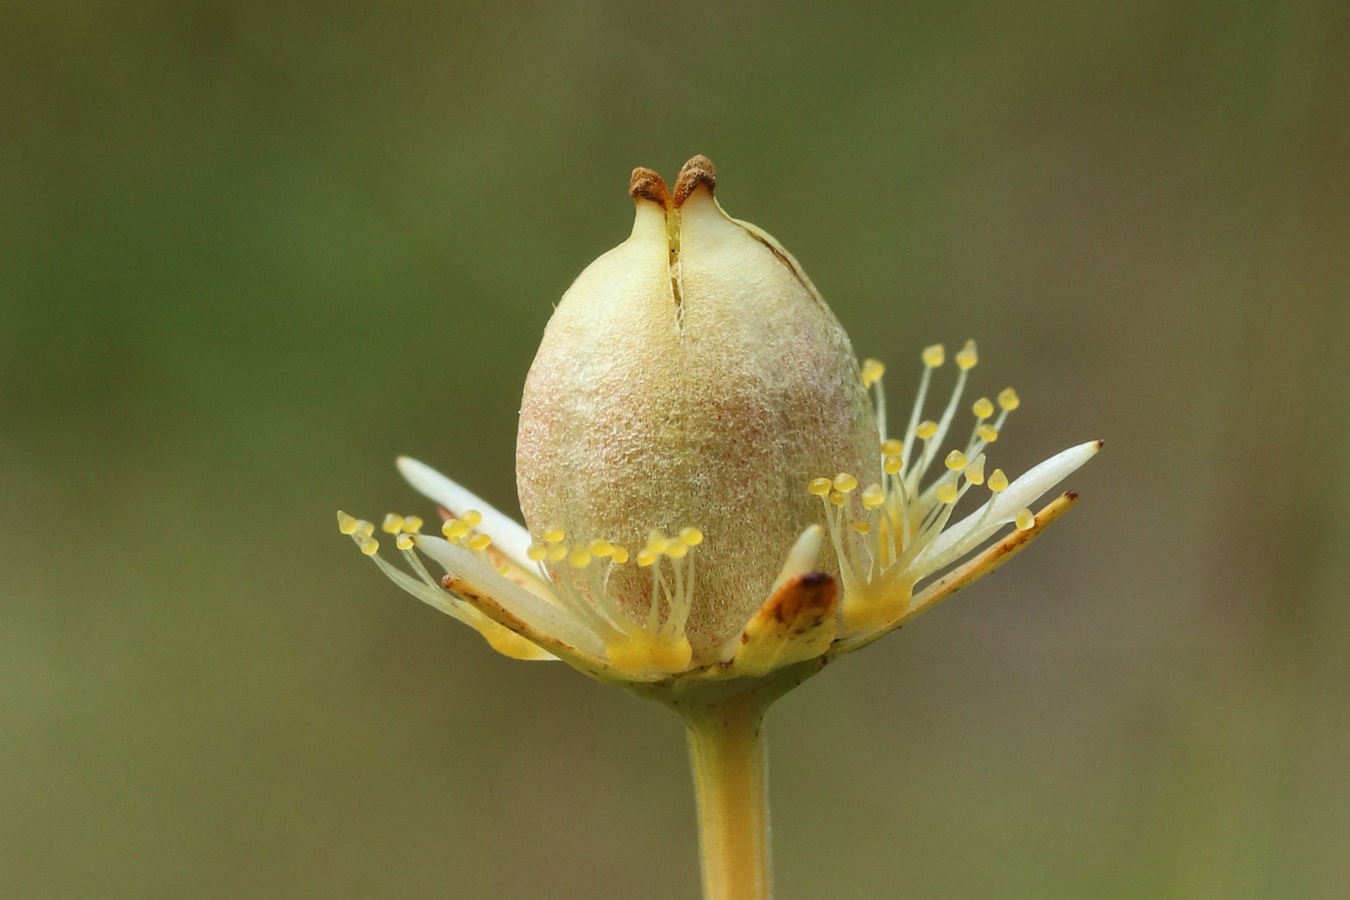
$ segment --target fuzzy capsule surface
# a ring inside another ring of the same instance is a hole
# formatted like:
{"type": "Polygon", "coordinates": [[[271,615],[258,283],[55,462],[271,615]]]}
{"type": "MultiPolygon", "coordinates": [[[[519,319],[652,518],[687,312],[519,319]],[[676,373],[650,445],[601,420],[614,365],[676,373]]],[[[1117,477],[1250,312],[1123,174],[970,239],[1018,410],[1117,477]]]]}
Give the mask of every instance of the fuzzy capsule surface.
{"type": "MultiPolygon", "coordinates": [[[[672,193],[654,171],[636,169],[630,191],[637,207],[631,235],[582,271],[556,308],[526,379],[519,421],[516,466],[521,509],[531,534],[561,526],[573,541],[605,540],[640,548],[654,529],[671,534],[688,525],[702,529],[687,635],[697,657],[735,637],[768,595],[786,553],[803,529],[823,519],[820,502],[803,488],[819,472],[853,472],[868,483],[880,479],[877,425],[848,336],[794,258],[764,231],[728,216],[714,197],[716,179],[711,163],[698,156],[685,165],[672,193]]],[[[653,590],[652,570],[629,565],[611,570],[607,591],[636,622],[647,617],[653,590]]],[[[565,577],[560,563],[548,562],[554,580],[565,577]]]]}

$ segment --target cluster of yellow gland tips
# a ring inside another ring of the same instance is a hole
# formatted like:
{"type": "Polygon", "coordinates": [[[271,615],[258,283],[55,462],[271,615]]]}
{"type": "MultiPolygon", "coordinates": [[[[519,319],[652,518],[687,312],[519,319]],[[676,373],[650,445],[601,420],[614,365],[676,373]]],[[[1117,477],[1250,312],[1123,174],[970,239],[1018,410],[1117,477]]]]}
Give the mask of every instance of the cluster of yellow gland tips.
{"type": "MultiPolygon", "coordinates": [[[[448,540],[482,554],[491,544],[491,537],[474,529],[482,522],[482,514],[475,510],[469,510],[460,517],[452,517],[443,522],[441,531],[448,540]]],[[[424,523],[420,517],[388,513],[381,524],[381,530],[394,537],[396,547],[400,550],[411,551],[415,544],[414,535],[420,533],[424,523]]],[[[374,538],[375,525],[371,522],[353,517],[339,510],[338,517],[339,529],[342,533],[353,537],[364,554],[372,556],[379,552],[379,541],[374,538]]]]}
{"type": "Polygon", "coordinates": [[[541,577],[553,587],[553,594],[562,606],[592,625],[604,641],[608,661],[618,669],[631,672],[650,670],[673,672],[686,668],[692,657],[692,647],[683,633],[691,610],[695,585],[695,549],[704,541],[702,530],[688,526],[671,538],[658,530],[649,532],[645,546],[631,559],[640,568],[651,569],[652,581],[649,606],[644,621],[636,622],[618,606],[607,587],[612,568],[630,563],[630,554],[624,546],[602,539],[568,545],[564,528],[554,526],[544,529],[541,540],[531,544],[526,555],[539,565],[541,577]],[[661,560],[668,561],[669,577],[663,570],[661,560]],[[553,578],[544,563],[553,562],[553,578]]]}
{"type": "MultiPolygon", "coordinates": [[[[839,563],[845,598],[842,609],[846,629],[863,630],[882,625],[905,612],[915,583],[955,562],[978,544],[979,526],[967,531],[969,538],[933,553],[934,541],[950,521],[954,508],[971,487],[986,486],[990,493],[980,514],[985,520],[992,514],[996,497],[1010,485],[1005,472],[996,468],[986,476],[986,447],[997,440],[1008,416],[1021,402],[1012,387],[1001,391],[994,402],[983,396],[970,407],[976,421],[963,449],[951,449],[943,458],[943,471],[926,486],[921,483],[939,453],[954,418],[970,371],[978,361],[975,343],[969,340],[955,358],[959,374],[951,397],[938,420],[920,419],[933,371],[944,364],[946,356],[943,345],[932,345],[921,352],[924,369],[912,413],[902,438],[886,438],[885,401],[881,379],[886,367],[872,358],[862,364],[863,383],[872,390],[882,442],[880,448],[882,481],[861,487],[857,477],[847,472],[811,479],[806,490],[822,499],[828,529],[839,563]]],[[[1023,508],[1015,517],[1015,527],[1025,531],[1035,524],[1031,511],[1023,508]]]]}
{"type": "MultiPolygon", "coordinates": [[[[658,530],[650,531],[645,545],[632,557],[626,547],[605,539],[568,544],[563,527],[550,527],[526,550],[526,556],[538,566],[538,578],[528,577],[527,586],[590,625],[603,640],[609,664],[625,672],[680,671],[688,666],[693,652],[684,632],[692,606],[696,574],[696,548],[705,540],[701,529],[685,527],[672,537],[658,530]],[[608,587],[613,567],[631,564],[651,571],[651,600],[644,619],[636,621],[621,609],[608,587]]],[[[430,575],[413,548],[424,524],[422,518],[388,513],[379,528],[390,536],[426,588],[407,582],[380,557],[375,523],[338,512],[339,531],[352,537],[364,554],[372,557],[391,578],[425,600],[441,592],[442,583],[430,575]]],[[[488,554],[493,539],[476,528],[484,517],[475,509],[445,520],[440,529],[446,539],[497,565],[497,572],[508,577],[518,574],[501,554],[488,554]]],[[[477,621],[480,617],[461,609],[457,612],[477,621]]]]}

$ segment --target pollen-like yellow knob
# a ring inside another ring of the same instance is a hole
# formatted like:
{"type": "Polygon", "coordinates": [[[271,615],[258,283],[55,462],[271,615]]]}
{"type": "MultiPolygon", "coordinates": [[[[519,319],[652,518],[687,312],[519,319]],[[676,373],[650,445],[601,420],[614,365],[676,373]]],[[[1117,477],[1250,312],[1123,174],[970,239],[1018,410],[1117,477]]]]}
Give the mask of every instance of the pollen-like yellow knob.
{"type": "MultiPolygon", "coordinates": [[[[630,190],[637,209],[630,238],[586,267],[557,306],[525,383],[518,434],[517,474],[521,508],[533,535],[556,525],[577,541],[605,540],[642,548],[652,527],[673,535],[694,524],[706,538],[697,547],[697,583],[685,632],[696,651],[717,646],[738,632],[763,603],[793,542],[807,526],[825,520],[821,502],[801,487],[824,473],[851,473],[852,486],[829,484],[832,490],[881,481],[880,439],[863,379],[881,376],[880,365],[860,367],[847,336],[795,259],[761,229],[728,217],[714,197],[717,176],[710,161],[698,156],[686,164],[672,190],[652,170],[636,170],[630,190]]],[[[622,567],[608,573],[608,593],[635,622],[646,620],[654,578],[646,568],[622,567]]],[[[640,567],[658,563],[644,550],[634,554],[640,567]]],[[[694,546],[683,537],[666,555],[694,546]]]]}

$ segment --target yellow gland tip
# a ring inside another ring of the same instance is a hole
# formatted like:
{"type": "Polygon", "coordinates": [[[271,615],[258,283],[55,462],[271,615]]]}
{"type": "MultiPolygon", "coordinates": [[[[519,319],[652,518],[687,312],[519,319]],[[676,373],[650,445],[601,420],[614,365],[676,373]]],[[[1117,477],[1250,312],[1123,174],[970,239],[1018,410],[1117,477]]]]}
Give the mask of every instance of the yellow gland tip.
{"type": "Polygon", "coordinates": [[[991,474],[988,479],[988,486],[992,493],[997,493],[1002,492],[1010,485],[1006,475],[1001,468],[996,468],[991,474]]]}
{"type": "Polygon", "coordinates": [[[985,476],[984,471],[986,459],[984,454],[980,453],[966,466],[964,473],[966,480],[970,483],[976,485],[984,484],[985,476]]]}
{"type": "Polygon", "coordinates": [[[589,551],[591,555],[597,558],[606,558],[611,556],[614,550],[614,546],[611,542],[601,539],[596,539],[591,542],[589,546],[589,551]]]}
{"type": "Polygon", "coordinates": [[[997,400],[999,407],[1005,411],[1012,411],[1018,408],[1020,404],[1020,399],[1014,388],[1008,387],[999,393],[997,400]]]}
{"type": "Polygon", "coordinates": [[[945,504],[950,504],[955,503],[959,495],[958,489],[955,483],[948,481],[939,485],[935,491],[935,495],[939,502],[945,504]]]}
{"type": "Polygon", "coordinates": [[[550,545],[547,549],[547,556],[550,561],[557,562],[567,557],[569,548],[565,544],[559,543],[550,545]]]}
{"type": "Polygon", "coordinates": [[[978,418],[982,420],[987,418],[993,414],[994,408],[993,403],[986,397],[982,397],[973,404],[972,409],[973,414],[978,418]]]}
{"type": "Polygon", "coordinates": [[[958,366],[962,371],[967,371],[975,366],[978,361],[978,356],[974,340],[968,340],[962,349],[957,353],[955,358],[958,366]]]}
{"type": "Polygon", "coordinates": [[[420,532],[424,524],[423,519],[417,516],[408,516],[404,518],[403,527],[403,531],[407,533],[412,534],[420,532]]]}
{"type": "Polygon", "coordinates": [[[861,376],[864,386],[869,388],[884,376],[885,366],[878,360],[871,358],[864,360],[861,371],[861,376]]]}
{"type": "Polygon", "coordinates": [[[543,561],[547,556],[548,552],[548,548],[542,544],[536,543],[532,543],[529,547],[526,552],[527,557],[532,561],[539,562],[543,561]]]}
{"type": "Polygon", "coordinates": [[[587,567],[592,560],[592,556],[589,550],[585,547],[579,545],[572,548],[567,555],[568,562],[574,567],[580,569],[587,567]]]}
{"type": "Polygon", "coordinates": [[[866,487],[861,496],[863,505],[865,509],[872,510],[879,508],[884,504],[885,498],[885,493],[881,485],[875,483],[866,487]]]}
{"type": "Polygon", "coordinates": [[[396,545],[399,550],[407,551],[413,548],[415,541],[411,534],[405,533],[400,533],[396,539],[396,545]]]}
{"type": "Polygon", "coordinates": [[[903,452],[903,441],[893,438],[882,441],[881,448],[881,453],[885,456],[900,456],[903,452]]]}
{"type": "Polygon", "coordinates": [[[942,366],[945,361],[945,347],[941,344],[937,344],[926,347],[922,352],[922,360],[925,366],[929,368],[937,368],[942,366]]]}
{"type": "Polygon", "coordinates": [[[1017,530],[1025,532],[1033,528],[1035,524],[1035,517],[1031,510],[1025,508],[1018,512],[1014,521],[1017,530]]]}
{"type": "Polygon", "coordinates": [[[385,517],[380,528],[387,533],[392,534],[396,534],[402,531],[404,520],[402,516],[394,513],[388,513],[385,517]]]}
{"type": "Polygon", "coordinates": [[[469,531],[469,526],[466,522],[456,518],[452,518],[445,521],[442,525],[441,530],[443,535],[448,539],[453,540],[457,540],[465,536],[469,531]]]}
{"type": "Polygon", "coordinates": [[[950,470],[959,472],[967,466],[968,462],[964,453],[959,450],[952,450],[947,456],[944,461],[945,466],[950,470]]]}
{"type": "Polygon", "coordinates": [[[924,440],[930,439],[937,433],[937,423],[932,420],[925,420],[918,425],[915,432],[916,436],[924,440]]]}
{"type": "Polygon", "coordinates": [[[976,432],[978,438],[986,443],[993,443],[998,439],[999,433],[997,429],[992,426],[986,424],[982,424],[977,427],[976,432]]]}
{"type": "Polygon", "coordinates": [[[616,545],[611,554],[611,558],[615,564],[621,565],[626,564],[629,560],[629,554],[627,549],[621,546],[616,545]]]}
{"type": "Polygon", "coordinates": [[[482,515],[479,511],[471,509],[465,512],[462,517],[464,522],[471,527],[479,525],[482,520],[482,515]]]}
{"type": "Polygon", "coordinates": [[[703,542],[704,538],[703,532],[699,529],[695,527],[686,527],[681,530],[679,534],[679,539],[686,545],[690,547],[697,546],[703,542]]]}
{"type": "Polygon", "coordinates": [[[839,473],[833,480],[833,485],[834,489],[842,493],[847,494],[856,488],[858,484],[857,478],[853,475],[849,473],[839,473]]]}
{"type": "Polygon", "coordinates": [[[812,480],[808,486],[808,491],[812,494],[818,496],[827,496],[830,492],[832,488],[832,480],[826,477],[819,477],[812,480]]]}
{"type": "Polygon", "coordinates": [[[491,543],[491,538],[489,535],[480,533],[473,536],[468,543],[469,548],[476,551],[485,550],[491,543]]]}
{"type": "Polygon", "coordinates": [[[903,467],[903,462],[900,456],[896,455],[887,455],[883,462],[883,469],[888,474],[894,475],[899,473],[903,467]]]}
{"type": "Polygon", "coordinates": [[[340,532],[345,535],[354,535],[358,528],[358,520],[354,517],[342,511],[340,509],[337,513],[337,520],[340,532]]]}
{"type": "Polygon", "coordinates": [[[565,536],[565,531],[562,527],[553,526],[545,529],[543,533],[543,538],[546,543],[555,544],[564,540],[565,536]]]}

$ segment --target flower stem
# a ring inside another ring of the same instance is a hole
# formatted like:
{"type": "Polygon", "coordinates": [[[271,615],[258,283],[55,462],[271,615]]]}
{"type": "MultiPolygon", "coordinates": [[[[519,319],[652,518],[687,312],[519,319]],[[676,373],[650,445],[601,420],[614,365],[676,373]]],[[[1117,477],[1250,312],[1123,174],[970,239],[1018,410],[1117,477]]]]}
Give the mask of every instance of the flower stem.
{"type": "Polygon", "coordinates": [[[763,698],[752,692],[721,699],[713,704],[680,710],[685,718],[698,811],[704,900],[769,900],[772,894],[767,795],[767,762],[762,724],[767,704],[763,698]]]}

